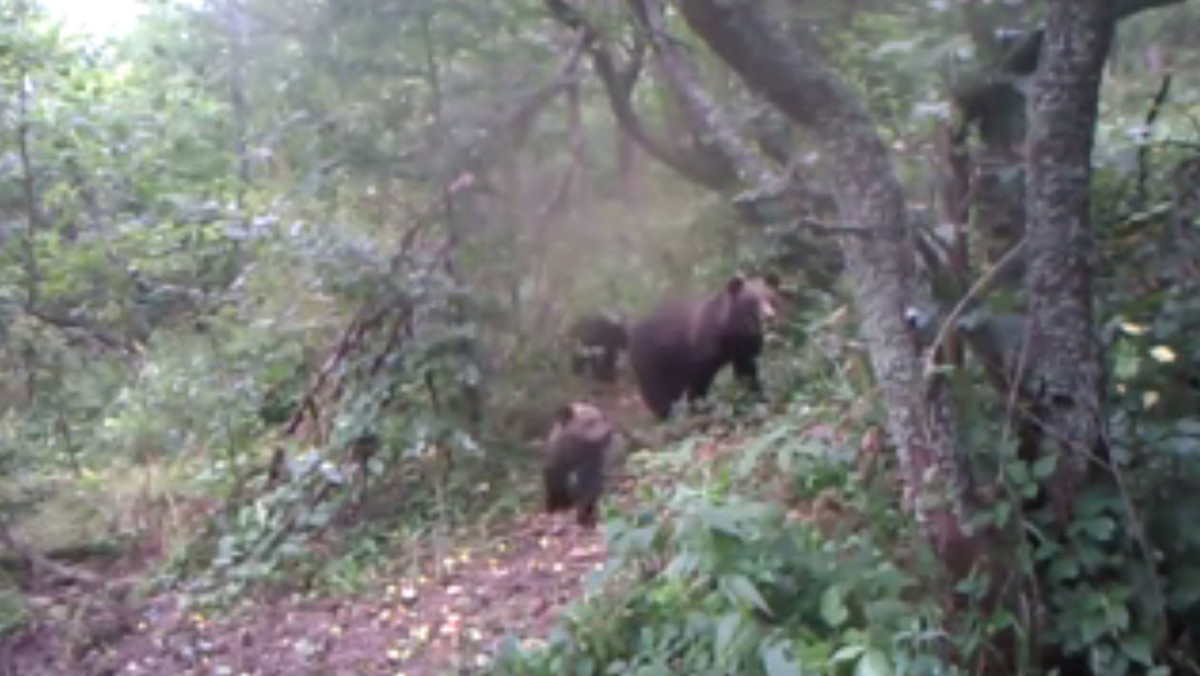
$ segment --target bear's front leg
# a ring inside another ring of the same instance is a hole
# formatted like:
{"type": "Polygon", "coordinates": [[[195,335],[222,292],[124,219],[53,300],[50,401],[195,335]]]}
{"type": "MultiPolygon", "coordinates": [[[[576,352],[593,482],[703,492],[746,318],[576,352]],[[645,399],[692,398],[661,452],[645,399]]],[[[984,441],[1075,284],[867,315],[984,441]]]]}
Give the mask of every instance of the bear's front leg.
{"type": "Polygon", "coordinates": [[[750,392],[761,399],[763,392],[757,366],[756,358],[747,356],[735,359],[733,365],[735,375],[737,379],[743,383],[750,392]]]}

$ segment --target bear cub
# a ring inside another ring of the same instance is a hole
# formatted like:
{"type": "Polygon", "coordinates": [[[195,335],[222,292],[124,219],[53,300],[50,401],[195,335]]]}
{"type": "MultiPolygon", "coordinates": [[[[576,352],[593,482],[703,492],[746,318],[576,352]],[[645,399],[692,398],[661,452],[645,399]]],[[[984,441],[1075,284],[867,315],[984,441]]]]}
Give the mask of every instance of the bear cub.
{"type": "Polygon", "coordinates": [[[666,419],[675,403],[685,395],[693,402],[703,399],[721,369],[731,363],[736,377],[754,394],[760,395],[762,390],[757,365],[764,341],[765,325],[775,319],[780,300],[778,276],[770,274],[761,277],[745,278],[739,275],[728,280],[722,289],[700,299],[670,300],[660,305],[647,317],[636,324],[630,332],[629,347],[630,358],[643,401],[659,419],[666,419]]]}
{"type": "Polygon", "coordinates": [[[558,412],[556,421],[544,443],[543,474],[547,512],[551,513],[576,508],[576,523],[589,529],[595,527],[597,519],[597,505],[603,491],[608,464],[618,452],[615,427],[598,407],[587,403],[574,402],[562,406],[558,412]]]}
{"type": "Polygon", "coordinates": [[[572,342],[572,371],[579,376],[586,372],[595,380],[605,383],[614,383],[617,379],[617,363],[621,352],[628,348],[628,333],[624,323],[617,319],[598,313],[583,316],[573,323],[568,332],[569,337],[572,342]]]}

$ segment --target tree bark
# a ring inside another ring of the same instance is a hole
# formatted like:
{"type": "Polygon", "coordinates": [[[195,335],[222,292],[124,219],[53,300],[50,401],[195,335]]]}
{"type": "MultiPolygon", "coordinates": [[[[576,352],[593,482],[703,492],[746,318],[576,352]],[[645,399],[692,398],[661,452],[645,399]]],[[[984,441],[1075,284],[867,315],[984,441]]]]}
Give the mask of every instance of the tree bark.
{"type": "Polygon", "coordinates": [[[928,301],[928,290],[918,277],[913,245],[906,223],[904,197],[887,149],[861,101],[816,58],[813,50],[784,34],[761,3],[750,0],[681,0],[682,13],[692,29],[751,86],[796,122],[811,129],[831,170],[840,219],[844,227],[839,242],[853,283],[856,309],[888,415],[888,427],[897,449],[905,485],[905,500],[939,554],[956,575],[965,575],[978,556],[977,544],[962,528],[969,480],[958,450],[958,436],[949,394],[939,387],[926,388],[918,347],[904,320],[905,308],[928,301]],[[933,501],[918,500],[927,484],[933,501]]]}
{"type": "MultiPolygon", "coordinates": [[[[1103,69],[1112,43],[1117,4],[1114,0],[1053,0],[1048,2],[1040,56],[1029,103],[1030,130],[1027,144],[1026,177],[1029,325],[1026,383],[1033,398],[1031,409],[1036,448],[1022,448],[1024,455],[1055,456],[1055,473],[1043,485],[1035,506],[1050,506],[1049,515],[1038,509],[1030,514],[1047,539],[1063,552],[1082,546],[1093,548],[1099,562],[1070,580],[1055,579],[1052,572],[1056,557],[1037,564],[1037,577],[1045,586],[1045,613],[1038,614],[1048,638],[1042,664],[1066,674],[1097,672],[1108,654],[1118,654],[1121,636],[1109,631],[1100,636],[1082,635],[1069,619],[1077,616],[1078,587],[1099,592],[1126,584],[1128,568],[1143,561],[1126,554],[1132,538],[1126,525],[1118,519],[1114,533],[1082,543],[1072,531],[1073,506],[1085,487],[1118,496],[1106,449],[1102,359],[1094,325],[1092,279],[1093,232],[1091,228],[1089,190],[1091,162],[1103,69]]],[[[1125,601],[1123,610],[1132,621],[1118,632],[1132,634],[1151,631],[1137,601],[1125,601]]]]}
{"type": "Polygon", "coordinates": [[[1028,280],[1031,345],[1038,346],[1038,353],[1028,357],[1029,371],[1035,375],[1036,408],[1045,431],[1043,452],[1060,453],[1051,493],[1058,517],[1064,521],[1070,513],[1069,505],[1088,476],[1089,456],[1097,447],[1102,434],[1101,361],[1093,324],[1089,180],[1102,71],[1113,34],[1113,3],[1109,0],[1056,0],[1048,4],[1043,50],[1030,101],[1031,123],[1027,161],[1027,231],[1029,258],[1028,280]]]}

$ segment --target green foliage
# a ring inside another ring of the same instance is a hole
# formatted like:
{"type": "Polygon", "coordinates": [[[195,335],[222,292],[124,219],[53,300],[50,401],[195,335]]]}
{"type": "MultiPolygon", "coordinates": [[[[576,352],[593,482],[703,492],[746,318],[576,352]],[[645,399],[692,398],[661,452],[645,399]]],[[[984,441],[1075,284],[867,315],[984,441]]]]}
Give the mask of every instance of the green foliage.
{"type": "Polygon", "coordinates": [[[924,635],[935,617],[930,609],[898,600],[915,582],[883,557],[866,539],[852,538],[839,545],[824,541],[810,529],[783,521],[781,511],[766,504],[680,491],[666,501],[672,519],[656,523],[650,518],[610,521],[610,565],[595,584],[606,585],[606,593],[587,604],[578,604],[543,649],[523,650],[511,643],[488,673],[498,674],[605,673],[735,673],[760,674],[924,673],[940,665],[924,635]]]}

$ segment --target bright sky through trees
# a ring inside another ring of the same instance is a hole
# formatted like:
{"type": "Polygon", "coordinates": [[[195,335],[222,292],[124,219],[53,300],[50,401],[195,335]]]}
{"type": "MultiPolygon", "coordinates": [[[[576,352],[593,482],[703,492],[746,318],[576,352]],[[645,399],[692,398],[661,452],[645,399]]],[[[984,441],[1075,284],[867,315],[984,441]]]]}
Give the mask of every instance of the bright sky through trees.
{"type": "Polygon", "coordinates": [[[131,29],[138,14],[142,11],[141,0],[43,0],[43,4],[54,14],[65,19],[68,28],[72,31],[100,37],[113,37],[124,33],[131,29]]]}

